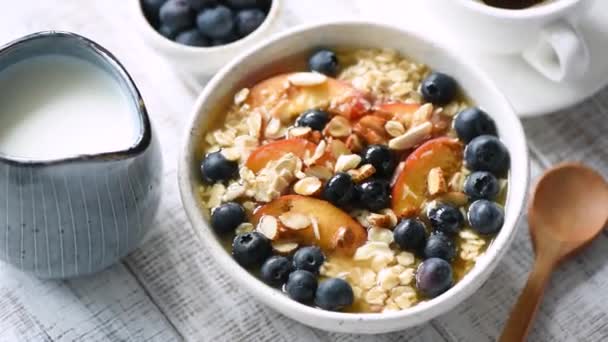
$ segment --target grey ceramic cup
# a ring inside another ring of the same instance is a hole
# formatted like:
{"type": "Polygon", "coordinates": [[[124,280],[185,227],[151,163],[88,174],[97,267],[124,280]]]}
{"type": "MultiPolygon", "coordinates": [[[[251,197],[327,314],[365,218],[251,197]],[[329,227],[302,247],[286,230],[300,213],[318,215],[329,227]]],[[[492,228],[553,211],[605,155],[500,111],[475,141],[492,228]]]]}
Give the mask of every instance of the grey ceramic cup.
{"type": "Polygon", "coordinates": [[[49,54],[66,55],[83,59],[93,63],[112,75],[122,89],[131,99],[132,111],[138,115],[140,129],[136,142],[123,150],[91,155],[67,156],[59,160],[39,161],[0,153],[0,259],[18,268],[44,278],[65,278],[96,272],[114,263],[138,246],[151,224],[160,199],[160,179],[162,172],[162,161],[160,149],[139,91],[123,66],[106,50],[92,41],[72,33],[50,31],[29,35],[0,48],[0,71],[12,64],[31,57],[49,54]]]}

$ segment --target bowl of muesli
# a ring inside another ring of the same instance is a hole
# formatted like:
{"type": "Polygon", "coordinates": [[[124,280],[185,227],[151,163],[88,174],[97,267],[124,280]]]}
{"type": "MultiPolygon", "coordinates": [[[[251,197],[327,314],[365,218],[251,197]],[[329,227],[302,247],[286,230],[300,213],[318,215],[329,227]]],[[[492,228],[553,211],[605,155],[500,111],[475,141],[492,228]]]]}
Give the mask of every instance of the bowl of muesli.
{"type": "Polygon", "coordinates": [[[528,155],[522,127],[509,103],[483,72],[463,58],[421,34],[376,23],[356,22],[335,22],[299,28],[286,32],[247,52],[226,66],[213,78],[197,100],[180,159],[179,180],[183,204],[197,234],[207,250],[236,283],[260,301],[291,318],[320,329],[357,333],[378,333],[404,329],[427,321],[461,303],[486,281],[512,241],[525,200],[528,181],[528,155]]]}

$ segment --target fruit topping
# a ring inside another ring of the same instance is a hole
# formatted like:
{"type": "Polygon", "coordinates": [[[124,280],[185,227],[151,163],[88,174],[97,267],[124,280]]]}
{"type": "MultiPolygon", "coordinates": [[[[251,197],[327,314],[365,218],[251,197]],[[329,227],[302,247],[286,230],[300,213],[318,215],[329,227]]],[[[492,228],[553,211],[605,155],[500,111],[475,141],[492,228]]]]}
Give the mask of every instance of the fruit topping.
{"type": "Polygon", "coordinates": [[[474,202],[470,205],[468,213],[468,219],[470,224],[473,229],[481,234],[495,234],[500,230],[504,222],[504,209],[495,203],[490,201],[481,199],[474,202]]]}
{"type": "Polygon", "coordinates": [[[196,18],[196,24],[201,33],[213,39],[221,39],[229,36],[233,33],[234,23],[233,14],[231,9],[222,5],[218,5],[218,6],[201,11],[196,18]]]}
{"type": "Polygon", "coordinates": [[[321,308],[327,310],[336,311],[352,305],[354,298],[354,294],[352,288],[348,282],[340,278],[331,278],[320,283],[317,289],[315,299],[315,304],[321,308]]]}
{"type": "Polygon", "coordinates": [[[244,9],[246,10],[239,11],[236,16],[236,26],[238,34],[242,37],[246,36],[250,34],[256,30],[264,21],[266,17],[265,13],[259,9],[244,9]]]}
{"type": "Polygon", "coordinates": [[[386,145],[369,145],[361,152],[362,164],[371,164],[375,169],[375,171],[379,176],[388,178],[392,177],[393,172],[395,168],[395,158],[393,154],[390,150],[386,145]]]}
{"type": "Polygon", "coordinates": [[[451,76],[438,72],[433,72],[424,79],[421,84],[421,92],[425,101],[437,105],[443,105],[447,104],[453,100],[457,94],[458,86],[455,80],[451,76]]]}
{"type": "Polygon", "coordinates": [[[313,246],[303,247],[296,251],[293,257],[293,265],[295,269],[299,269],[306,270],[315,274],[318,274],[321,266],[325,260],[325,256],[319,247],[313,246]]]}
{"type": "Polygon", "coordinates": [[[206,155],[201,164],[202,179],[208,183],[214,183],[220,181],[228,180],[234,177],[238,171],[238,163],[227,160],[223,154],[219,151],[213,152],[206,155]]]}
{"type": "Polygon", "coordinates": [[[425,295],[426,297],[433,298],[447,291],[453,285],[453,274],[451,265],[443,259],[435,258],[431,258],[424,261],[418,268],[416,275],[416,285],[419,291],[425,295]]]}
{"type": "Polygon", "coordinates": [[[455,207],[447,204],[437,203],[435,205],[430,207],[427,212],[427,216],[433,230],[442,232],[446,234],[457,234],[465,224],[463,214],[455,207]]]}
{"type": "Polygon", "coordinates": [[[242,266],[246,268],[254,266],[258,266],[264,262],[272,253],[272,247],[270,241],[265,236],[258,232],[250,232],[246,233],[240,234],[234,238],[232,245],[232,254],[235,260],[242,266]]]}
{"type": "Polygon", "coordinates": [[[213,228],[217,233],[222,235],[234,232],[237,227],[246,220],[246,216],[245,209],[239,204],[235,202],[228,202],[219,206],[212,211],[211,218],[211,224],[213,228]]]}
{"type": "Polygon", "coordinates": [[[508,172],[510,165],[510,159],[508,151],[504,144],[496,137],[487,135],[483,135],[473,139],[465,148],[464,157],[466,165],[471,171],[487,171],[492,173],[497,176],[503,176],[508,172]]]}
{"type": "Polygon", "coordinates": [[[358,195],[357,202],[358,206],[374,211],[378,211],[382,209],[390,207],[390,186],[387,181],[379,179],[371,179],[357,185],[356,189],[358,195]]]}
{"type": "Polygon", "coordinates": [[[477,171],[470,174],[466,179],[464,185],[464,191],[472,200],[481,199],[494,200],[499,193],[500,187],[497,178],[492,174],[488,172],[484,171],[477,171]]]}
{"type": "Polygon", "coordinates": [[[356,192],[355,185],[350,175],[342,172],[343,173],[338,173],[329,179],[324,188],[322,194],[324,199],[338,206],[345,206],[349,205],[356,196],[356,192]]]}
{"type": "Polygon", "coordinates": [[[304,270],[296,270],[289,275],[288,280],[285,287],[285,290],[289,298],[301,303],[308,303],[313,301],[317,287],[317,280],[316,276],[312,273],[308,271],[304,270]]]}
{"type": "Polygon", "coordinates": [[[316,52],[309,58],[308,64],[311,71],[313,71],[324,74],[331,77],[335,77],[337,74],[339,66],[339,62],[337,57],[334,52],[329,50],[324,49],[316,52]]]}
{"type": "Polygon", "coordinates": [[[424,247],[423,254],[425,259],[434,258],[439,258],[451,262],[454,258],[456,254],[456,249],[453,242],[451,238],[445,234],[441,232],[437,231],[432,233],[429,237],[424,247]]]}
{"type": "Polygon", "coordinates": [[[418,219],[408,218],[400,221],[394,228],[393,233],[394,240],[402,250],[414,251],[420,251],[425,245],[427,232],[424,223],[418,219]]]}
{"type": "Polygon", "coordinates": [[[209,45],[209,40],[196,29],[192,29],[190,30],[184,31],[178,34],[175,39],[177,42],[185,45],[203,47],[209,45]]]}
{"type": "Polygon", "coordinates": [[[195,13],[190,7],[186,0],[169,0],[160,7],[159,15],[160,21],[165,25],[177,31],[188,28],[193,26],[195,13]]]}
{"type": "Polygon", "coordinates": [[[470,107],[458,113],[454,120],[454,128],[458,135],[459,139],[466,143],[470,142],[473,139],[481,135],[488,135],[497,136],[497,130],[494,122],[488,114],[482,110],[476,107],[470,107]]]}
{"type": "Polygon", "coordinates": [[[268,284],[272,286],[280,286],[286,282],[292,269],[291,264],[288,258],[281,256],[272,256],[265,261],[262,266],[260,270],[260,274],[263,281],[268,284]]]}
{"type": "Polygon", "coordinates": [[[299,116],[295,123],[299,127],[309,127],[314,130],[321,131],[324,129],[330,118],[330,114],[325,111],[317,109],[312,109],[306,111],[299,116]]]}
{"type": "MultiPolygon", "coordinates": [[[[277,160],[289,153],[291,153],[300,158],[303,159],[308,151],[309,156],[313,155],[317,147],[314,143],[300,138],[293,138],[289,139],[279,140],[265,144],[259,147],[251,153],[246,162],[246,166],[254,172],[257,172],[264,168],[269,162],[277,160]]],[[[323,158],[330,158],[326,153],[318,163],[322,163],[323,158]]]]}

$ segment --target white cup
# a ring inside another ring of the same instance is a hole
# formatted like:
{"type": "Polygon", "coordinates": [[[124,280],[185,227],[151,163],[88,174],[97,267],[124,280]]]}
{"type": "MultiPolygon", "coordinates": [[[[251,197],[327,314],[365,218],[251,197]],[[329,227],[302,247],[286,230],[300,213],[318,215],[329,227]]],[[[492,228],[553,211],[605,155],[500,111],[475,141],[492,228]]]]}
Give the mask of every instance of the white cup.
{"type": "Polygon", "coordinates": [[[510,10],[489,6],[478,0],[427,0],[430,9],[440,16],[442,23],[448,27],[450,31],[456,34],[464,46],[477,52],[495,54],[519,54],[534,68],[549,79],[558,82],[570,81],[583,78],[588,70],[590,62],[589,51],[584,38],[577,28],[577,23],[589,7],[593,0],[548,0],[546,4],[540,4],[526,9],[510,10]]]}

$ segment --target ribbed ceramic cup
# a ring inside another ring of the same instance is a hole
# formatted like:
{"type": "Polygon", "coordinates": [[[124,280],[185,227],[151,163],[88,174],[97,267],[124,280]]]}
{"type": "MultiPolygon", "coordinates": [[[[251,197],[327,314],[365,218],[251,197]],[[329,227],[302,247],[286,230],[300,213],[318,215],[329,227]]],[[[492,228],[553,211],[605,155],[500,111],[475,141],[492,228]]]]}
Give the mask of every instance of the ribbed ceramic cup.
{"type": "Polygon", "coordinates": [[[159,145],[151,126],[141,95],[125,69],[108,51],[90,40],[72,33],[51,31],[32,34],[0,48],[0,71],[17,62],[31,57],[50,54],[66,55],[92,62],[113,77],[131,100],[132,110],[138,118],[139,132],[136,141],[122,150],[92,155],[77,155],[55,160],[41,161],[12,156],[0,153],[0,259],[18,268],[44,278],[65,278],[96,272],[114,263],[138,246],[150,226],[160,199],[160,179],[162,172],[162,159],[159,145]]]}

